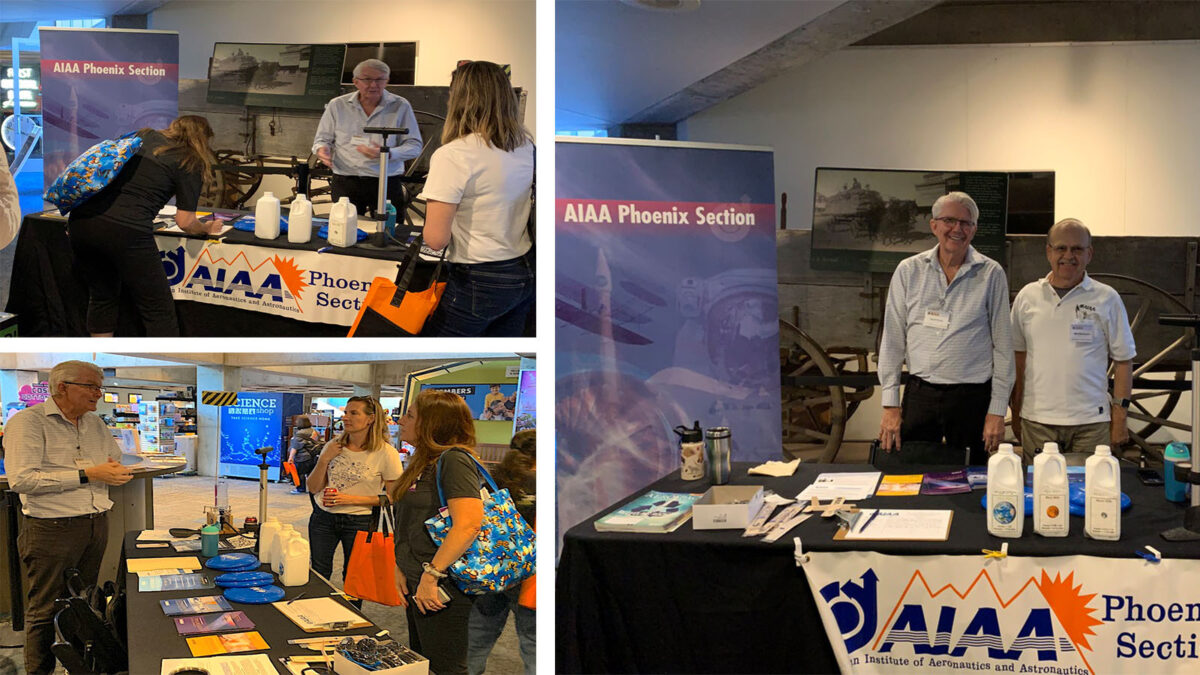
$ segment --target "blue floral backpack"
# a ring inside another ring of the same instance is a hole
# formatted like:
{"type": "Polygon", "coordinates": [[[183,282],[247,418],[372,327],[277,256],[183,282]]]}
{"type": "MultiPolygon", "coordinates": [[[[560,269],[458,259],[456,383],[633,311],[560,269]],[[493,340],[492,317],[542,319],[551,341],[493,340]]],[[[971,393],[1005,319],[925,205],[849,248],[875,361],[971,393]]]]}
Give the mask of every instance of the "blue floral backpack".
{"type": "Polygon", "coordinates": [[[142,146],[142,140],[135,131],[126,134],[115,140],[104,140],[91,147],[70,163],[45,192],[43,199],[55,205],[63,215],[87,201],[110,183],[142,146]]]}
{"type": "MultiPolygon", "coordinates": [[[[487,470],[471,454],[467,452],[491,490],[483,500],[484,518],[479,534],[464,554],[450,566],[447,572],[465,595],[481,595],[500,592],[535,574],[535,533],[520,515],[507,489],[499,489],[487,470]]],[[[451,521],[440,479],[444,452],[437,464],[436,481],[441,508],[438,514],[424,522],[435,544],[441,545],[450,529],[451,521]]]]}

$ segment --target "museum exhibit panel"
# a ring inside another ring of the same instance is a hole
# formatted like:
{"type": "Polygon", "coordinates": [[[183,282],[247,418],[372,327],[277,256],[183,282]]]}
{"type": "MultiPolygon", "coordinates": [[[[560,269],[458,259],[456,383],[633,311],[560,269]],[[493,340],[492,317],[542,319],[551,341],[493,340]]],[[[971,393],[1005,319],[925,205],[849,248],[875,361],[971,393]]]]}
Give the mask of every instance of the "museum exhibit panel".
{"type": "MultiPolygon", "coordinates": [[[[0,52],[10,99],[3,124],[19,195],[22,225],[0,257],[0,299],[8,315],[2,328],[23,336],[162,335],[162,327],[148,317],[166,311],[172,334],[201,337],[281,336],[342,337],[351,332],[374,281],[401,282],[400,264],[411,263],[411,275],[395,297],[427,291],[451,276],[442,254],[423,244],[426,202],[421,195],[447,116],[451,75],[459,62],[490,61],[505,65],[517,99],[519,121],[532,132],[536,125],[533,0],[510,3],[465,2],[442,8],[425,1],[356,3],[352,20],[337,3],[268,1],[253,3],[156,0],[127,8],[141,12],[92,21],[87,27],[56,25],[52,6],[26,3],[1,19],[15,37],[0,52]],[[161,155],[155,136],[129,138],[131,160],[97,154],[96,146],[144,129],[169,130],[173,120],[199,118],[208,128],[206,169],[175,167],[179,136],[166,134],[175,149],[161,155]],[[121,247],[122,236],[86,235],[114,223],[153,235],[121,247]],[[136,261],[158,253],[164,272],[124,273],[136,261]],[[347,113],[319,132],[330,101],[344,102],[347,113]],[[333,208],[351,184],[364,195],[346,209],[333,208]],[[100,300],[115,319],[97,318],[100,300]],[[336,150],[327,163],[315,149],[336,150]],[[146,168],[164,162],[165,175],[146,168]],[[368,59],[375,69],[354,73],[368,59]],[[85,230],[69,237],[70,222],[85,230]],[[286,28],[284,14],[300,28],[286,28]]],[[[363,325],[355,335],[375,336],[363,325]]],[[[97,10],[122,8],[97,2],[97,10]]]]}
{"type": "Polygon", "coordinates": [[[649,12],[637,2],[601,4],[556,2],[556,487],[556,669],[560,672],[1010,672],[1099,673],[1192,672],[1200,602],[1173,578],[1200,571],[1200,404],[1200,312],[1195,284],[1200,242],[1194,220],[1192,123],[1174,109],[1194,109],[1200,98],[1172,84],[1200,64],[1200,23],[1180,6],[1080,3],[685,3],[649,12]],[[663,63],[654,73],[628,64],[663,63]]]}
{"type": "MultiPolygon", "coordinates": [[[[528,442],[536,430],[536,358],[512,353],[410,354],[388,353],[304,354],[203,353],[122,355],[103,353],[29,353],[0,355],[0,398],[7,444],[0,466],[2,560],[0,567],[0,667],[32,666],[20,646],[32,623],[29,590],[21,581],[34,572],[18,553],[18,541],[35,534],[45,521],[45,512],[27,509],[60,502],[84,481],[35,504],[28,455],[29,417],[53,403],[65,416],[70,396],[88,392],[96,411],[83,413],[114,440],[111,456],[132,478],[107,490],[106,541],[96,583],[121,614],[90,614],[87,603],[60,609],[54,656],[68,672],[174,672],[182,667],[220,668],[226,658],[243,672],[295,672],[326,659],[356,660],[365,671],[430,672],[430,657],[410,642],[404,606],[387,606],[364,592],[361,569],[349,573],[365,603],[342,592],[350,587],[341,555],[333,555],[333,573],[325,577],[309,568],[321,545],[309,523],[317,502],[355,504],[360,459],[320,477],[326,488],[311,495],[298,489],[295,472],[333,463],[315,457],[335,446],[349,455],[361,423],[363,400],[379,403],[379,457],[393,456],[397,473],[412,461],[421,440],[404,431],[421,392],[435,391],[462,401],[480,465],[505,481],[515,436],[528,442]],[[63,381],[50,373],[57,364],[78,361],[96,365],[95,388],[78,367],[63,381]],[[370,654],[341,643],[348,637],[372,637],[379,643],[370,654]]],[[[532,655],[533,625],[499,622],[493,648],[481,655],[487,672],[518,672],[532,655]]],[[[81,585],[67,587],[66,595],[88,596],[81,585]]],[[[384,567],[389,585],[395,583],[392,570],[384,567]]]]}

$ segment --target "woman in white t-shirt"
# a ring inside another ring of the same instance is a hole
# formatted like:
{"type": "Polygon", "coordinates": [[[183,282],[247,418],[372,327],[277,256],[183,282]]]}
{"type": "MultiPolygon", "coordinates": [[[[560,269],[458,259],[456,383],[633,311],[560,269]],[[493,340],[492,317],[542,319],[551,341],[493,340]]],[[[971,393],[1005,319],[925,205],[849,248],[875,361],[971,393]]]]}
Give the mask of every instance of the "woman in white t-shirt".
{"type": "Polygon", "coordinates": [[[386,495],[396,483],[403,472],[398,450],[384,440],[388,421],[384,411],[375,398],[365,396],[349,398],[343,418],[344,432],[325,445],[315,467],[308,477],[307,488],[315,497],[315,506],[308,525],[313,569],[327,579],[331,579],[334,554],[339,542],[343,550],[343,581],[357,532],[375,528],[371,516],[372,508],[388,504],[386,495]],[[335,488],[336,492],[325,494],[326,488],[335,488]]]}
{"type": "Polygon", "coordinates": [[[534,164],[534,149],[531,136],[518,119],[518,101],[507,74],[495,63],[475,61],[460,65],[452,75],[447,116],[439,149],[431,156],[429,173],[421,197],[428,201],[423,238],[433,250],[448,248],[449,276],[444,294],[421,334],[433,336],[521,336],[534,299],[534,259],[532,239],[527,229],[530,214],[534,164]]]}

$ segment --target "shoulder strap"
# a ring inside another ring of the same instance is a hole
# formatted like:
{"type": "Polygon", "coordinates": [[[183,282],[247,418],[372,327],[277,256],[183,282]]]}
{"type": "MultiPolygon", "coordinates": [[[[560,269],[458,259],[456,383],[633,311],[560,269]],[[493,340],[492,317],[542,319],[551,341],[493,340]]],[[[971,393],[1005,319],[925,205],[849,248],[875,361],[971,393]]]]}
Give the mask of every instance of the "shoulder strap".
{"type": "Polygon", "coordinates": [[[436,465],[436,483],[438,491],[439,503],[443,508],[447,505],[441,481],[442,462],[448,453],[457,450],[461,452],[471,459],[475,464],[482,478],[487,484],[493,493],[499,489],[490,474],[482,464],[470,453],[460,448],[453,448],[445,452],[440,456],[436,465]]]}

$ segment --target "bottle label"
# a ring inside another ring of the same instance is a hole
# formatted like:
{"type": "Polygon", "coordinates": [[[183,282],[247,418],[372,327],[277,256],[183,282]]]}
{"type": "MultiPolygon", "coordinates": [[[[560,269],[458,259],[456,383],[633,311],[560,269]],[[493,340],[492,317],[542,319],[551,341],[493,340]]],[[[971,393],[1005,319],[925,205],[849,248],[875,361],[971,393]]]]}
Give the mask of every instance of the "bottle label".
{"type": "Polygon", "coordinates": [[[1089,534],[1097,538],[1110,538],[1114,539],[1119,538],[1120,510],[1118,497],[1093,495],[1089,499],[1087,506],[1090,513],[1090,518],[1088,522],[1089,534]]]}
{"type": "Polygon", "coordinates": [[[994,491],[988,505],[990,511],[989,530],[995,533],[1016,533],[1021,524],[1018,519],[1019,513],[1016,501],[1019,497],[1015,491],[994,491]]]}
{"type": "Polygon", "coordinates": [[[697,480],[703,477],[704,473],[703,462],[703,444],[698,442],[692,443],[681,443],[680,447],[681,455],[681,480],[697,480]]]}
{"type": "Polygon", "coordinates": [[[1049,536],[1065,536],[1068,532],[1068,522],[1069,514],[1066,495],[1059,492],[1059,494],[1042,494],[1035,507],[1037,511],[1035,521],[1035,529],[1038,533],[1049,536]]]}

